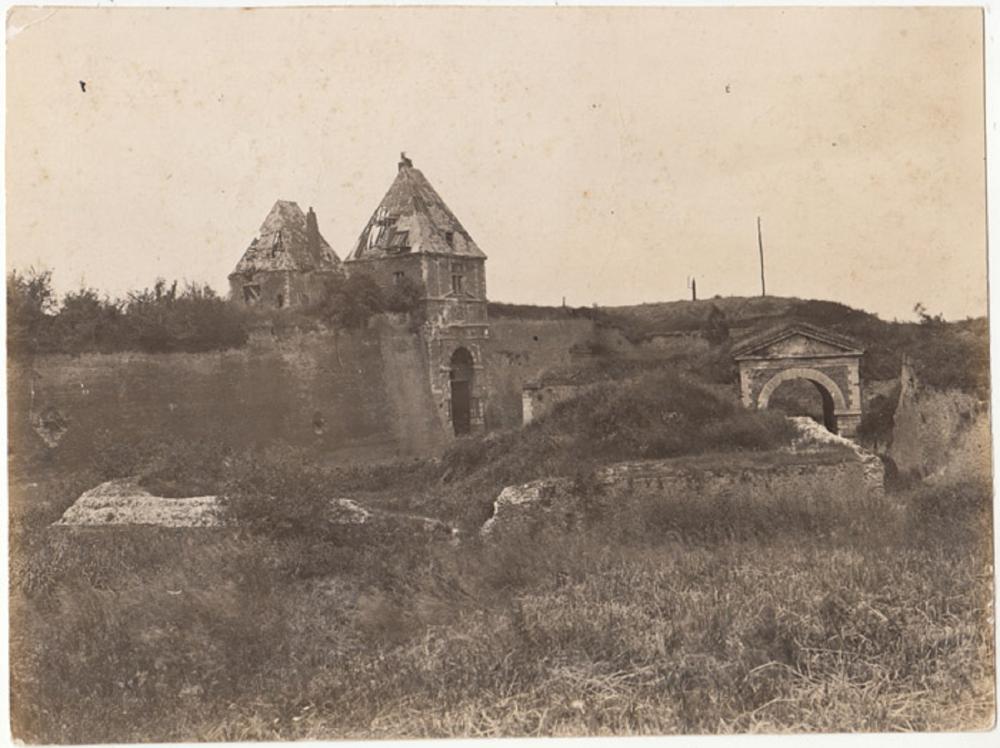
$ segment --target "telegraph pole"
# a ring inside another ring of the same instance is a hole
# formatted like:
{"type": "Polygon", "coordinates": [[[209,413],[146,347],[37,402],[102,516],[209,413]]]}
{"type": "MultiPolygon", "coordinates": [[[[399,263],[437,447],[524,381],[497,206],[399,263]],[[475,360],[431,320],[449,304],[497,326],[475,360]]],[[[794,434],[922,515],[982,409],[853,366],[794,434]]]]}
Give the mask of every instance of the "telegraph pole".
{"type": "Polygon", "coordinates": [[[691,291],[691,297],[693,301],[697,301],[697,293],[696,280],[694,276],[689,276],[686,282],[687,286],[691,291]]]}
{"type": "Polygon", "coordinates": [[[759,215],[757,218],[757,231],[759,252],[760,264],[761,296],[766,296],[764,261],[764,252],[762,240],[761,225],[761,220],[759,215]]]}

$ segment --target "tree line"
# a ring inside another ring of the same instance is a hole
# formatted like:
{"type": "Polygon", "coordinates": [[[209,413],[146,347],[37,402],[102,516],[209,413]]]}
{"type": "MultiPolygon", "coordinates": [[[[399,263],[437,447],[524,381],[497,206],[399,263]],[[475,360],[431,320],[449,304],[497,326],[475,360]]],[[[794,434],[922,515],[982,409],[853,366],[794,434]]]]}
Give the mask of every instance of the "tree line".
{"type": "MultiPolygon", "coordinates": [[[[115,297],[84,287],[59,296],[53,288],[51,271],[33,269],[8,271],[6,282],[7,340],[9,354],[141,351],[154,353],[211,351],[243,347],[253,329],[276,315],[288,315],[286,310],[252,310],[230,303],[205,283],[156,280],[153,286],[115,297]]],[[[369,275],[333,276],[325,283],[324,292],[312,306],[298,311],[305,322],[345,329],[364,327],[372,316],[384,312],[408,313],[416,318],[424,290],[409,278],[386,293],[369,275]]]]}

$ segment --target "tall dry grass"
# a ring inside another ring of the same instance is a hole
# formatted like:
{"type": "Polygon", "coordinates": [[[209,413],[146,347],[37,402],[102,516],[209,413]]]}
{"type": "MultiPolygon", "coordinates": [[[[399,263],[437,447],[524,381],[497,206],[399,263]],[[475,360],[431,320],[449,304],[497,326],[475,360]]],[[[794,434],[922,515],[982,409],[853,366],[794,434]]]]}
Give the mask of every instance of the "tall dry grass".
{"type": "Polygon", "coordinates": [[[918,488],[885,504],[828,504],[829,517],[786,519],[748,507],[719,533],[705,530],[711,516],[692,505],[623,533],[602,516],[574,535],[545,529],[495,545],[471,540],[455,546],[402,535],[273,534],[241,530],[187,532],[148,528],[106,532],[27,529],[34,542],[21,547],[12,570],[11,623],[12,712],[15,737],[45,743],[313,738],[698,733],[750,731],[968,729],[986,727],[993,717],[989,488],[967,482],[942,489],[918,488]]]}

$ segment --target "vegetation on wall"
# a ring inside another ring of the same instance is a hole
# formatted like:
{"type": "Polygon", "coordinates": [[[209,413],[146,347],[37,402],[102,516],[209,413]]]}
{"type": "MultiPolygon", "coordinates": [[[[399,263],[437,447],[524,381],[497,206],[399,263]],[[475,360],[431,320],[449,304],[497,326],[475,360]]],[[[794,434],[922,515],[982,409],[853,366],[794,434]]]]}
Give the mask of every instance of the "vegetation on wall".
{"type": "Polygon", "coordinates": [[[209,286],[190,283],[179,289],[176,281],[170,284],[160,278],[152,287],[129,293],[123,298],[102,297],[94,289],[84,288],[66,294],[59,302],[51,285],[51,273],[31,270],[23,274],[15,270],[7,275],[8,350],[12,353],[51,353],[110,352],[132,350],[158,353],[180,351],[195,352],[238,347],[246,342],[248,333],[244,320],[238,310],[217,295],[209,286]]]}
{"type": "Polygon", "coordinates": [[[297,310],[261,310],[232,304],[217,295],[207,284],[187,283],[180,289],[178,283],[158,279],[151,288],[130,292],[122,298],[103,296],[93,289],[83,288],[65,294],[60,300],[52,287],[51,272],[31,269],[23,273],[13,269],[7,276],[8,349],[12,354],[140,351],[153,353],[196,352],[237,348],[246,343],[252,330],[265,324],[269,329],[315,329],[318,324],[347,330],[364,327],[373,316],[384,312],[405,313],[418,318],[424,288],[406,277],[389,291],[382,290],[370,276],[358,273],[350,276],[334,275],[326,281],[323,297],[308,308],[297,310]]]}

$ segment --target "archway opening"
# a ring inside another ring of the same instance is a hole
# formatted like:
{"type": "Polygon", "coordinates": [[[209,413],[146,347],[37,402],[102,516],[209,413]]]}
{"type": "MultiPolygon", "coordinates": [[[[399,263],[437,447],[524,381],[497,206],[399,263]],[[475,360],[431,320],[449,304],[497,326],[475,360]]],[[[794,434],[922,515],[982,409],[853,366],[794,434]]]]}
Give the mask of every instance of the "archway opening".
{"type": "Polygon", "coordinates": [[[821,382],[805,378],[792,378],[781,382],[770,393],[766,401],[761,403],[761,407],[766,407],[780,410],[790,416],[807,416],[821,424],[830,432],[837,433],[834,396],[821,382]]]}
{"type": "Polygon", "coordinates": [[[451,415],[454,432],[457,437],[471,432],[471,413],[474,370],[474,361],[470,352],[464,348],[458,348],[453,353],[450,360],[451,415]]]}

